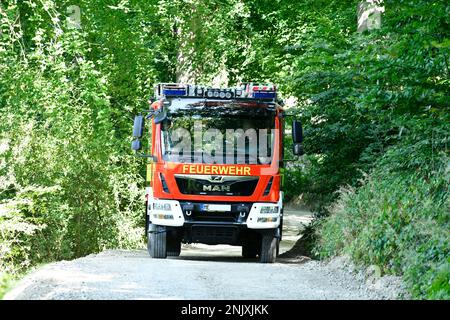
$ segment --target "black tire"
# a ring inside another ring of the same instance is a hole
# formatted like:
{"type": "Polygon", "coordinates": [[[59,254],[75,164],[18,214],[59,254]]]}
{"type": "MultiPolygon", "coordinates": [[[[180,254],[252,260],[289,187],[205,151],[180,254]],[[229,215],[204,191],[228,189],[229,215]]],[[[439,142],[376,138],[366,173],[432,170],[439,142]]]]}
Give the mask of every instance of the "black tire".
{"type": "Polygon", "coordinates": [[[280,253],[279,254],[280,249],[280,245],[282,232],[282,223],[281,221],[280,226],[278,229],[277,235],[276,252],[276,257],[278,257],[280,253]]]}
{"type": "Polygon", "coordinates": [[[276,252],[276,257],[280,256],[279,255],[280,245],[280,241],[277,237],[276,252]]]}
{"type": "Polygon", "coordinates": [[[277,258],[279,256],[280,246],[280,242],[282,241],[283,229],[283,223],[284,211],[284,207],[282,207],[281,210],[280,215],[281,213],[280,224],[278,230],[278,232],[276,254],[277,258]]]}
{"type": "Polygon", "coordinates": [[[278,238],[276,237],[272,234],[268,235],[264,235],[262,238],[261,250],[260,261],[262,263],[274,263],[276,259],[278,238]]]}
{"type": "Polygon", "coordinates": [[[181,238],[179,233],[180,231],[173,227],[166,227],[166,231],[167,251],[167,256],[179,256],[181,252],[181,238]]]}
{"type": "Polygon", "coordinates": [[[176,239],[171,239],[167,241],[167,256],[179,256],[181,252],[181,242],[179,239],[175,238],[176,239]]]}
{"type": "Polygon", "coordinates": [[[145,213],[145,232],[144,237],[147,237],[148,235],[148,231],[150,223],[149,221],[149,217],[147,213],[145,213]]]}
{"type": "Polygon", "coordinates": [[[152,224],[150,224],[149,227],[148,239],[148,243],[147,247],[149,253],[152,258],[161,258],[163,259],[167,257],[167,242],[166,229],[164,226],[160,226],[152,224]]]}

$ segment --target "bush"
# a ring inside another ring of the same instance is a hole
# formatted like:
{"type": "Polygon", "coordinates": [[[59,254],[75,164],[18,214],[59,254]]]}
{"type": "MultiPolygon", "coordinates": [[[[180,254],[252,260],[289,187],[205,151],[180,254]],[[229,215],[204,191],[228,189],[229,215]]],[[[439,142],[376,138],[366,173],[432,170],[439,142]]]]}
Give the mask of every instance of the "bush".
{"type": "Polygon", "coordinates": [[[322,257],[328,257],[345,253],[351,255],[356,262],[365,265],[379,265],[385,273],[403,275],[413,297],[431,299],[450,299],[450,246],[448,232],[450,228],[450,216],[449,211],[450,197],[449,184],[450,174],[444,160],[435,165],[440,170],[427,173],[423,170],[418,172],[390,170],[403,160],[391,155],[398,155],[398,147],[385,157],[371,175],[366,177],[361,187],[357,189],[341,189],[339,199],[331,209],[331,216],[322,221],[317,231],[319,240],[315,248],[316,254],[322,257]],[[390,167],[386,168],[387,163],[393,163],[390,167]]]}
{"type": "Polygon", "coordinates": [[[8,290],[10,288],[11,284],[12,283],[11,278],[8,274],[4,273],[0,273],[0,299],[2,299],[4,295],[8,290]]]}
{"type": "MultiPolygon", "coordinates": [[[[71,259],[108,248],[135,248],[143,245],[143,179],[137,173],[140,162],[132,157],[128,144],[129,137],[118,133],[115,124],[118,119],[131,125],[126,111],[117,112],[111,101],[108,74],[102,74],[96,64],[102,64],[101,58],[94,62],[88,59],[89,45],[86,40],[87,35],[78,30],[63,30],[52,0],[38,5],[11,0],[0,4],[0,24],[2,39],[0,46],[0,161],[0,272],[6,278],[15,278],[35,264],[64,259],[71,259]],[[21,24],[24,20],[15,19],[20,14],[21,19],[34,22],[21,24]],[[22,27],[26,28],[24,32],[15,32],[22,27]]],[[[125,126],[122,131],[131,131],[125,126]]]]}

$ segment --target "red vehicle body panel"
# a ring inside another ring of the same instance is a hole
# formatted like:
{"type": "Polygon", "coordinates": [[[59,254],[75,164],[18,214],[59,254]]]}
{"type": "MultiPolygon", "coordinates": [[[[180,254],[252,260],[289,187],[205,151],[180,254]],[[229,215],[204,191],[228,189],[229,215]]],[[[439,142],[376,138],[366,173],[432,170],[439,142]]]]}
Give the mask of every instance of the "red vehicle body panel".
{"type": "MultiPolygon", "coordinates": [[[[157,161],[150,165],[151,174],[152,178],[150,184],[153,190],[153,197],[160,199],[171,199],[191,201],[216,202],[278,202],[280,194],[280,189],[281,179],[279,169],[279,161],[282,156],[282,141],[283,125],[280,114],[284,110],[280,107],[277,107],[277,115],[275,118],[275,129],[278,129],[274,141],[274,150],[271,165],[242,164],[213,164],[185,163],[167,162],[163,160],[161,148],[161,124],[155,124],[152,119],[151,134],[151,154],[156,157],[157,161]],[[178,188],[175,178],[175,174],[216,174],[221,175],[243,175],[258,176],[259,180],[255,190],[251,196],[232,196],[200,195],[190,195],[181,193],[178,188]],[[267,196],[263,195],[269,181],[273,177],[271,189],[267,196]],[[162,174],[169,190],[169,193],[164,191],[161,179],[162,174]]],[[[155,109],[160,108],[161,102],[157,101],[151,105],[155,109]]]]}

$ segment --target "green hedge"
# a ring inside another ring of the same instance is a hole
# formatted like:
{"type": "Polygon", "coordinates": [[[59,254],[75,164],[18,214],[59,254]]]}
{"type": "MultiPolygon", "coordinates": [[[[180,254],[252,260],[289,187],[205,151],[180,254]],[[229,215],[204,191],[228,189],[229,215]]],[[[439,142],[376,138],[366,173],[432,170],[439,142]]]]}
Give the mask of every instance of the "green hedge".
{"type": "MultiPolygon", "coordinates": [[[[438,171],[431,171],[428,175],[420,171],[387,170],[385,158],[371,175],[365,178],[362,186],[356,189],[351,188],[341,191],[339,200],[331,208],[331,215],[320,223],[317,232],[319,240],[315,248],[316,254],[323,258],[341,254],[350,254],[355,261],[363,265],[378,265],[387,274],[402,275],[413,297],[423,299],[450,299],[450,245],[449,241],[450,219],[450,200],[449,183],[450,173],[445,165],[440,165],[438,171]]],[[[391,157],[391,162],[397,160],[391,157]]]]}

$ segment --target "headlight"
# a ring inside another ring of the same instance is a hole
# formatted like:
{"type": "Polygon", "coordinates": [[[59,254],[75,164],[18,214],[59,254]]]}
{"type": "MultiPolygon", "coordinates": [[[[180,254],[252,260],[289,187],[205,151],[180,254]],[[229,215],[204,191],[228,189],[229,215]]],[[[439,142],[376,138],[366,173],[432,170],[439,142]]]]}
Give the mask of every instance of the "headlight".
{"type": "Polygon", "coordinates": [[[157,219],[164,219],[173,220],[174,218],[172,214],[153,214],[153,217],[157,219]]]}
{"type": "Polygon", "coordinates": [[[170,203],[162,203],[154,202],[153,205],[153,210],[167,211],[171,211],[171,207],[170,203]]]}
{"type": "Polygon", "coordinates": [[[271,214],[278,213],[278,206],[261,206],[260,211],[261,214],[271,214]]]}
{"type": "Polygon", "coordinates": [[[278,217],[259,217],[257,220],[258,223],[277,222],[278,221],[278,217]]]}

